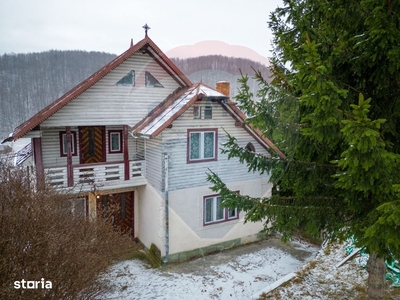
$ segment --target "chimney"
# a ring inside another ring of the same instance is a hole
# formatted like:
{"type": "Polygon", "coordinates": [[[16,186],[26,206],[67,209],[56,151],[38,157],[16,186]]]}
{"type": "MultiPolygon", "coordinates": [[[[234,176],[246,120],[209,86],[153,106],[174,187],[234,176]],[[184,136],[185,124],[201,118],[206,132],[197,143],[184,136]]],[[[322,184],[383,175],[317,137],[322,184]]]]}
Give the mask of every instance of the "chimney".
{"type": "Polygon", "coordinates": [[[230,95],[230,82],[225,81],[221,81],[216,83],[216,90],[221,93],[228,97],[229,99],[230,95]]]}

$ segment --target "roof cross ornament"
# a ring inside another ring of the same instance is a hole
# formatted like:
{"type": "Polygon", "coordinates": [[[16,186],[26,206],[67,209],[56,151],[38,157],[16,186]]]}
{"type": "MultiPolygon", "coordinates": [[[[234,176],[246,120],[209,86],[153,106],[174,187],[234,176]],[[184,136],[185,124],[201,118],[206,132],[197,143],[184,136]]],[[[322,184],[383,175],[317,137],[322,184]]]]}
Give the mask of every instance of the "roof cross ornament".
{"type": "Polygon", "coordinates": [[[151,29],[147,24],[147,23],[143,26],[141,27],[145,29],[145,35],[147,38],[147,33],[149,29],[151,29]]]}

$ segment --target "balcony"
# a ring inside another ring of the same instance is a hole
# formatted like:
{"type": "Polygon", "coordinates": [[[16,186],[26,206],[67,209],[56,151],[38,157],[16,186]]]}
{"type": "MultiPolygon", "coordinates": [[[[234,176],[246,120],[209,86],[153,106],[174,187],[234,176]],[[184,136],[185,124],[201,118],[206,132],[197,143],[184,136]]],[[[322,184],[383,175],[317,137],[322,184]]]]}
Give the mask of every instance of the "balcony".
{"type": "MultiPolygon", "coordinates": [[[[73,181],[70,187],[75,191],[82,191],[105,190],[113,188],[121,188],[145,185],[147,183],[145,171],[146,171],[146,164],[145,160],[136,160],[134,161],[129,161],[129,180],[125,180],[125,168],[124,163],[101,163],[81,165],[72,166],[73,170],[73,181]]],[[[45,173],[51,185],[60,188],[68,188],[68,176],[67,167],[57,167],[45,169],[45,173]]]]}

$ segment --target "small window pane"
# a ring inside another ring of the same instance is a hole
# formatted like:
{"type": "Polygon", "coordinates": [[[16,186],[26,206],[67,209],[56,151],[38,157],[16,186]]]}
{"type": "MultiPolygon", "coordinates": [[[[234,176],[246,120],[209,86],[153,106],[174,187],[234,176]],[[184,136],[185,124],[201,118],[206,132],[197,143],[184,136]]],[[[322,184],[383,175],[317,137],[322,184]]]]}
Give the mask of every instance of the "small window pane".
{"type": "Polygon", "coordinates": [[[113,152],[120,151],[121,149],[121,138],[120,133],[116,132],[117,133],[112,133],[110,134],[111,150],[113,152]]]}
{"type": "Polygon", "coordinates": [[[237,210],[235,209],[228,209],[228,218],[234,218],[238,215],[236,215],[237,210]]]}
{"type": "MultiPolygon", "coordinates": [[[[62,150],[64,155],[67,155],[67,134],[63,133],[65,134],[62,134],[62,142],[63,148],[62,150]]],[[[74,144],[74,137],[72,132],[71,135],[71,154],[73,154],[75,153],[74,144]]]]}
{"type": "Polygon", "coordinates": [[[213,158],[214,156],[214,132],[208,132],[204,133],[204,158],[213,158]]]}
{"type": "Polygon", "coordinates": [[[246,146],[245,149],[251,152],[255,152],[255,148],[253,144],[249,142],[246,146]]]}
{"type": "Polygon", "coordinates": [[[207,119],[211,119],[212,117],[212,107],[210,106],[205,106],[204,111],[204,118],[207,119]]]}
{"type": "Polygon", "coordinates": [[[213,198],[207,198],[205,201],[205,223],[213,221],[213,198]]]}
{"type": "Polygon", "coordinates": [[[135,85],[135,73],[133,70],[131,71],[117,82],[116,85],[121,86],[130,86],[135,85]]]}
{"type": "Polygon", "coordinates": [[[190,159],[199,159],[200,157],[200,133],[191,133],[190,136],[190,159]]]}
{"type": "Polygon", "coordinates": [[[224,213],[225,209],[221,206],[222,202],[222,201],[221,197],[217,197],[216,199],[215,197],[216,203],[216,220],[220,220],[224,219],[224,213]]]}
{"type": "Polygon", "coordinates": [[[196,119],[200,119],[201,117],[201,110],[199,106],[194,106],[193,109],[193,118],[196,119]]]}
{"type": "Polygon", "coordinates": [[[64,134],[62,135],[63,143],[63,154],[67,154],[67,139],[66,134],[64,134]]]}
{"type": "Polygon", "coordinates": [[[145,74],[145,83],[146,87],[163,87],[163,86],[150,72],[146,71],[145,74]]]}

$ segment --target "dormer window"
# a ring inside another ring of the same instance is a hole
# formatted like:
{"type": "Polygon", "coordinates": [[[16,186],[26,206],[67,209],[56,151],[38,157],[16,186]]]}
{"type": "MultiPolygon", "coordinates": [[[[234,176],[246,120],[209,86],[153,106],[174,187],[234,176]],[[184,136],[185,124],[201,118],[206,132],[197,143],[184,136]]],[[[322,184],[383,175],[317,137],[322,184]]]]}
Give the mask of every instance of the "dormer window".
{"type": "Polygon", "coordinates": [[[135,71],[133,70],[131,70],[128,74],[121,78],[116,84],[118,86],[134,86],[135,84],[135,71]]]}
{"type": "Polygon", "coordinates": [[[145,74],[145,86],[148,87],[159,87],[163,88],[163,86],[150,72],[146,71],[145,74]]]}

